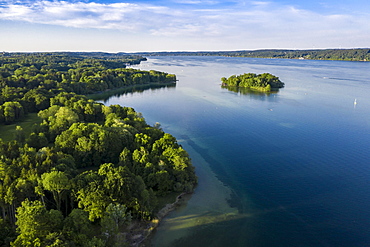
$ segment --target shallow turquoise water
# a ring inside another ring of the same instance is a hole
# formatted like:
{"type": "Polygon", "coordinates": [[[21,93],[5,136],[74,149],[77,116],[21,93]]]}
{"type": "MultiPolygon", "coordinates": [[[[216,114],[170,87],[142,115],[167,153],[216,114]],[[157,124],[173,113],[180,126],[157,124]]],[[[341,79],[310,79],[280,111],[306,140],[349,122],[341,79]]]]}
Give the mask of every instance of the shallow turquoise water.
{"type": "Polygon", "coordinates": [[[369,159],[370,135],[370,73],[370,63],[355,62],[207,57],[153,57],[138,67],[144,70],[154,69],[176,74],[179,80],[176,87],[158,89],[112,97],[104,103],[131,106],[143,114],[149,124],[160,122],[164,130],[174,135],[190,154],[200,179],[200,184],[186,206],[172,213],[161,225],[153,240],[153,246],[370,246],[370,163],[369,159]],[[243,94],[231,92],[220,87],[220,77],[250,72],[255,73],[271,73],[279,77],[287,85],[276,94],[243,94]]]}

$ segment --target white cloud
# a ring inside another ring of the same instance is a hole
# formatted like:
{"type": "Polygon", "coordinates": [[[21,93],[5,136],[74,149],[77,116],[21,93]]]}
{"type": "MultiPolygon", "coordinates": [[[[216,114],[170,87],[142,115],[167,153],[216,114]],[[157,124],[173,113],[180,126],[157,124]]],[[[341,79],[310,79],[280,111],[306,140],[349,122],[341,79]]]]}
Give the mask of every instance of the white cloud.
{"type": "Polygon", "coordinates": [[[33,23],[56,25],[66,27],[128,31],[128,32],[189,41],[191,38],[195,42],[208,42],[209,46],[230,47],[230,49],[253,47],[260,48],[309,48],[313,46],[331,42],[332,46],[344,45],[344,39],[349,43],[357,37],[369,38],[370,28],[368,24],[369,14],[354,16],[347,14],[326,15],[286,5],[279,5],[271,1],[235,1],[226,5],[220,9],[215,7],[211,8],[212,4],[222,3],[218,1],[178,0],[177,2],[186,3],[193,6],[183,9],[176,5],[169,7],[150,4],[128,3],[114,3],[108,4],[89,2],[45,1],[32,1],[21,4],[13,2],[0,5],[0,20],[23,21],[33,23]],[[202,3],[202,7],[197,7],[198,3],[202,3]]]}
{"type": "Polygon", "coordinates": [[[33,23],[60,25],[69,27],[84,28],[122,29],[131,29],[136,26],[145,26],[145,20],[148,20],[147,15],[159,15],[167,8],[146,5],[142,5],[127,3],[101,4],[99,3],[86,3],[80,2],[74,3],[63,1],[34,1],[33,3],[20,5],[21,4],[14,4],[4,5],[0,7],[0,19],[19,21],[25,21],[33,23]]]}
{"type": "Polygon", "coordinates": [[[25,6],[10,5],[3,9],[6,11],[0,11],[0,18],[7,19],[21,19],[25,16],[29,14],[30,14],[31,11],[25,6]]]}
{"type": "Polygon", "coordinates": [[[220,1],[204,0],[177,0],[173,2],[181,4],[198,5],[201,4],[205,5],[203,4],[213,5],[219,3],[220,1]]]}

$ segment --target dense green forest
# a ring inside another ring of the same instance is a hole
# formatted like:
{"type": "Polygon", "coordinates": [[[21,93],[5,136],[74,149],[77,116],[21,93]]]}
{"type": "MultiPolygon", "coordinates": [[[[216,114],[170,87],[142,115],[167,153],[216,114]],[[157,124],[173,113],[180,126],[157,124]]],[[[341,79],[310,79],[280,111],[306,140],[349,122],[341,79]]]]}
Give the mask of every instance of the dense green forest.
{"type": "Polygon", "coordinates": [[[139,63],[145,58],[120,54],[115,55],[96,53],[48,53],[10,54],[4,53],[0,58],[0,86],[1,90],[0,103],[0,129],[8,124],[21,121],[28,113],[37,114],[41,123],[35,123],[31,131],[26,131],[20,126],[16,127],[14,140],[7,142],[0,140],[0,246],[127,246],[120,232],[123,226],[133,220],[147,220],[154,217],[157,209],[158,198],[172,192],[191,192],[197,181],[189,156],[173,136],[162,131],[159,125],[149,126],[141,114],[131,108],[117,105],[106,106],[82,95],[133,85],[166,83],[175,81],[177,76],[157,71],[143,71],[125,68],[125,64],[139,63]]]}
{"type": "Polygon", "coordinates": [[[241,57],[266,58],[275,58],[298,59],[328,60],[360,61],[370,61],[370,49],[366,48],[367,49],[327,49],[305,50],[272,50],[274,49],[266,50],[252,50],[230,51],[191,52],[156,52],[136,53],[136,55],[153,56],[218,56],[241,57]]]}
{"type": "Polygon", "coordinates": [[[258,74],[250,73],[244,73],[246,74],[238,75],[233,75],[228,78],[222,77],[221,79],[222,83],[221,86],[225,88],[236,87],[255,89],[255,90],[267,92],[279,90],[277,89],[284,87],[284,83],[280,81],[281,80],[277,77],[269,73],[265,73],[257,75],[258,74]]]}
{"type": "Polygon", "coordinates": [[[88,94],[107,91],[108,90],[127,86],[153,84],[168,83],[177,81],[175,75],[154,71],[142,71],[133,69],[125,68],[125,64],[136,64],[146,59],[138,56],[112,55],[102,53],[89,53],[80,55],[80,53],[31,53],[27,54],[17,53],[5,53],[0,56],[0,86],[1,90],[0,101],[0,123],[9,124],[21,118],[26,114],[30,112],[37,112],[50,106],[50,99],[62,92],[73,92],[77,94],[88,94]]]}

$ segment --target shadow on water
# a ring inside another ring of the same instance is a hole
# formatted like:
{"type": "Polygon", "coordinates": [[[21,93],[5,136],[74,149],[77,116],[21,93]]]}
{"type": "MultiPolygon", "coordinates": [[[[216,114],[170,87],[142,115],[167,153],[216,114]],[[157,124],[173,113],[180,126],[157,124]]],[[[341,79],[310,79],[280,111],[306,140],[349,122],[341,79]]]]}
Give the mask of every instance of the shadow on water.
{"type": "Polygon", "coordinates": [[[249,98],[254,100],[271,101],[275,101],[276,96],[279,91],[279,89],[274,90],[269,92],[263,92],[255,90],[249,89],[251,88],[235,87],[228,87],[222,86],[222,89],[226,90],[230,92],[235,93],[242,96],[249,97],[249,98]]]}
{"type": "Polygon", "coordinates": [[[188,235],[172,240],[168,245],[164,244],[163,246],[167,246],[186,247],[190,246],[195,247],[213,247],[228,246],[259,247],[272,246],[276,247],[297,246],[365,246],[366,241],[354,232],[344,228],[335,230],[346,236],[346,242],[332,237],[330,231],[322,233],[311,229],[316,227],[305,223],[298,228],[292,228],[287,232],[284,224],[290,224],[290,218],[295,216],[287,215],[284,209],[277,208],[272,210],[250,214],[236,214],[238,215],[229,214],[203,213],[202,215],[188,215],[170,219],[168,223],[168,234],[177,236],[179,232],[186,230],[188,235]],[[273,233],[270,229],[274,229],[273,233]]]}
{"type": "MultiPolygon", "coordinates": [[[[209,164],[211,165],[212,169],[213,169],[217,170],[216,174],[226,174],[226,172],[223,167],[223,165],[209,154],[208,150],[198,145],[186,135],[181,135],[180,137],[199,154],[200,154],[205,161],[209,164]]],[[[229,203],[230,207],[237,208],[239,213],[243,213],[245,209],[243,204],[236,192],[232,190],[232,194],[229,196],[231,197],[228,201],[228,205],[229,203]]],[[[218,175],[217,178],[221,181],[227,183],[225,184],[231,183],[234,181],[230,181],[229,176],[222,176],[218,175]]]]}
{"type": "Polygon", "coordinates": [[[119,97],[123,95],[130,94],[139,93],[139,94],[144,92],[145,91],[151,90],[153,92],[158,90],[176,88],[176,84],[175,82],[173,83],[164,83],[160,84],[156,83],[157,84],[139,85],[132,86],[111,90],[96,94],[89,95],[89,98],[96,100],[100,100],[104,102],[105,103],[112,97],[119,97]]]}

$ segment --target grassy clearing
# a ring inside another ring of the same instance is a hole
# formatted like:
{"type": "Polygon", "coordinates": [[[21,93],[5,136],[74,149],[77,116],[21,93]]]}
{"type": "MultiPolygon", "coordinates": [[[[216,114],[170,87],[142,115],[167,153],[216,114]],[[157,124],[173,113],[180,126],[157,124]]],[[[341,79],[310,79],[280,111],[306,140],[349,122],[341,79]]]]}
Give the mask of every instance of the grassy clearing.
{"type": "Polygon", "coordinates": [[[7,125],[0,125],[0,138],[4,141],[9,141],[14,140],[15,136],[15,132],[16,126],[21,126],[23,129],[26,136],[27,136],[32,132],[32,128],[34,124],[38,124],[42,122],[42,121],[37,115],[37,113],[29,113],[23,120],[13,124],[7,125]]]}

